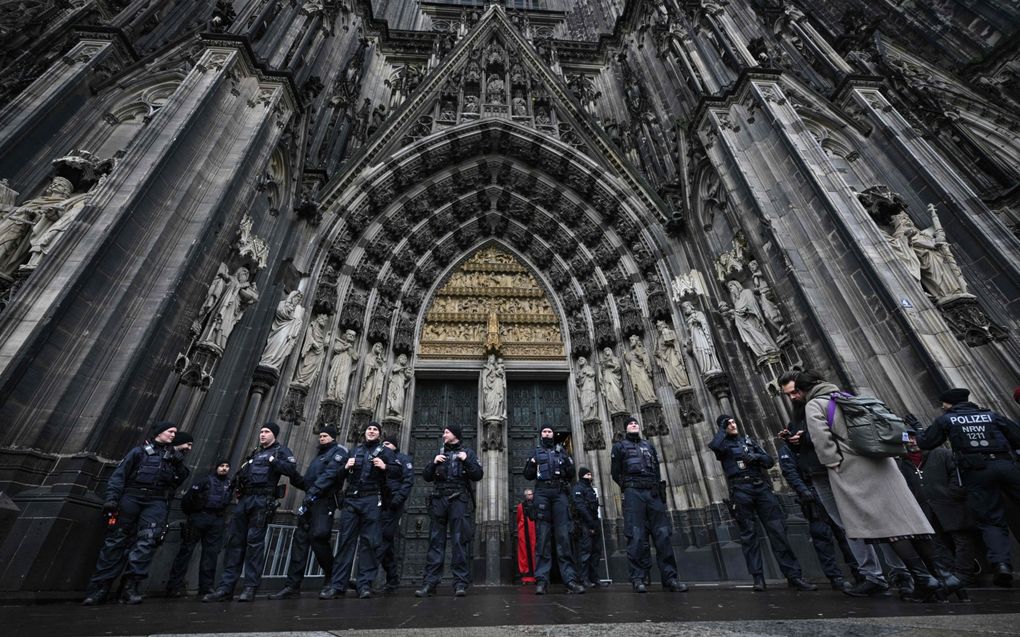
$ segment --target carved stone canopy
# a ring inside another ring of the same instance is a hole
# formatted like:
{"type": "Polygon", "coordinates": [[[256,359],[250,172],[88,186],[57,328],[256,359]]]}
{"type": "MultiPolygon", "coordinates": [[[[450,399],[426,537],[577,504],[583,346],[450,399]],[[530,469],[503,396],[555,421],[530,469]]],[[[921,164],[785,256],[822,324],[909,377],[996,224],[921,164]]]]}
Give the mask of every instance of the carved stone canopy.
{"type": "Polygon", "coordinates": [[[565,356],[559,320],[544,290],[532,274],[514,256],[495,246],[488,246],[475,253],[454,272],[432,300],[421,335],[419,355],[424,358],[479,358],[487,352],[497,352],[507,359],[561,359],[565,356]]]}

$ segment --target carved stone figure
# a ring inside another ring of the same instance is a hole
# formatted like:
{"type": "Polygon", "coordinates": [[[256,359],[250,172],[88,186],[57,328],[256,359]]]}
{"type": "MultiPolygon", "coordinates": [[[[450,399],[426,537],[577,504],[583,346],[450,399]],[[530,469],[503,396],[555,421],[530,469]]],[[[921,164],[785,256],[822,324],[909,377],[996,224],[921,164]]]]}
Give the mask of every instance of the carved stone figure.
{"type": "Polygon", "coordinates": [[[581,421],[585,422],[598,419],[598,413],[596,375],[594,368],[590,365],[585,357],[578,357],[577,362],[576,381],[580,406],[581,421]]]}
{"type": "Polygon", "coordinates": [[[473,95],[466,95],[463,110],[464,113],[471,113],[473,114],[478,113],[478,100],[477,96],[473,95]]]}
{"type": "Polygon", "coordinates": [[[527,108],[525,99],[518,93],[512,100],[512,114],[515,116],[527,116],[527,108]]]}
{"type": "Polygon", "coordinates": [[[778,351],[778,346],[769,334],[766,328],[763,316],[752,291],[741,286],[738,281],[732,280],[727,282],[733,305],[733,319],[741,338],[756,357],[760,359],[778,351]]]}
{"type": "Polygon", "coordinates": [[[292,384],[300,387],[309,388],[314,381],[318,373],[320,364],[327,347],[327,330],[328,316],[324,314],[319,314],[312,320],[307,329],[301,351],[301,357],[296,370],[292,384]]]}
{"type": "Polygon", "coordinates": [[[688,301],[681,304],[682,311],[686,319],[690,336],[690,348],[700,371],[705,376],[721,372],[721,366],[719,362],[710,330],[704,313],[694,308],[693,304],[688,301]]]}
{"type": "Polygon", "coordinates": [[[400,354],[390,370],[390,378],[387,393],[385,417],[389,418],[402,419],[404,414],[407,383],[413,377],[414,369],[409,365],[408,357],[404,354],[400,354]]]}
{"type": "Polygon", "coordinates": [[[488,103],[493,104],[501,104],[505,103],[505,83],[499,76],[493,75],[488,79],[486,87],[486,94],[488,103]]]}
{"type": "Polygon", "coordinates": [[[331,361],[326,395],[327,399],[345,403],[349,386],[350,378],[355,363],[360,356],[353,348],[355,341],[355,331],[347,330],[341,337],[337,338],[333,346],[333,357],[331,361]]]}
{"type": "MultiPolygon", "coordinates": [[[[11,223],[20,225],[20,220],[34,220],[28,244],[29,260],[22,268],[33,270],[58,242],[84,206],[86,193],[73,194],[73,184],[67,178],[56,176],[51,182],[42,195],[26,202],[12,213],[11,223]]],[[[3,229],[5,235],[21,233],[21,237],[13,244],[0,245],[0,263],[4,266],[0,271],[8,274],[8,269],[13,271],[14,267],[6,267],[8,263],[15,266],[14,259],[20,260],[24,253],[24,228],[8,226],[6,218],[3,229]]],[[[13,236],[0,236],[0,241],[11,241],[13,236]]]]}
{"type": "Polygon", "coordinates": [[[611,347],[605,347],[602,352],[601,360],[602,376],[602,392],[605,397],[610,413],[623,413],[627,412],[623,394],[622,366],[620,361],[615,355],[611,347]]]}
{"type": "Polygon", "coordinates": [[[764,317],[776,334],[783,335],[786,331],[786,326],[778,306],[775,301],[771,288],[756,260],[751,260],[748,264],[748,268],[751,273],[753,286],[756,294],[764,317]]]}
{"type": "Polygon", "coordinates": [[[228,273],[226,265],[221,263],[216,278],[210,286],[205,300],[199,312],[198,318],[192,323],[192,330],[199,338],[199,342],[213,345],[221,351],[225,348],[230,335],[247,307],[257,301],[259,297],[256,285],[249,281],[249,270],[240,266],[233,275],[228,273]]]}
{"type": "Polygon", "coordinates": [[[297,342],[303,326],[304,309],[301,305],[303,294],[297,290],[293,290],[278,305],[275,312],[270,334],[258,365],[280,370],[297,342]]]}
{"type": "Polygon", "coordinates": [[[640,338],[637,334],[629,336],[630,348],[624,355],[631,382],[639,405],[651,404],[657,401],[652,381],[650,359],[640,338]]]}
{"type": "Polygon", "coordinates": [[[921,265],[917,254],[911,246],[911,240],[919,231],[909,216],[904,212],[900,212],[892,217],[891,222],[893,230],[889,238],[889,243],[894,253],[915,280],[921,282],[921,265]]]}
{"type": "Polygon", "coordinates": [[[482,382],[483,402],[481,415],[483,420],[496,420],[505,418],[505,399],[506,387],[505,370],[501,360],[490,354],[482,373],[482,382]]]}
{"type": "Polygon", "coordinates": [[[0,274],[10,276],[17,268],[23,258],[27,244],[27,239],[38,216],[38,211],[22,206],[10,210],[0,220],[0,274]]]}
{"type": "Polygon", "coordinates": [[[659,335],[656,346],[656,361],[665,374],[670,385],[675,392],[691,386],[676,333],[664,320],[657,320],[656,327],[659,335]]]}
{"type": "Polygon", "coordinates": [[[374,412],[382,393],[385,368],[385,361],[382,342],[376,342],[372,347],[366,358],[363,369],[361,387],[357,407],[374,412]]]}
{"type": "Polygon", "coordinates": [[[946,239],[945,234],[934,206],[929,207],[933,223],[932,227],[914,234],[910,240],[910,246],[917,256],[920,266],[920,278],[922,285],[928,293],[938,301],[944,301],[957,296],[968,294],[966,282],[946,239]]]}

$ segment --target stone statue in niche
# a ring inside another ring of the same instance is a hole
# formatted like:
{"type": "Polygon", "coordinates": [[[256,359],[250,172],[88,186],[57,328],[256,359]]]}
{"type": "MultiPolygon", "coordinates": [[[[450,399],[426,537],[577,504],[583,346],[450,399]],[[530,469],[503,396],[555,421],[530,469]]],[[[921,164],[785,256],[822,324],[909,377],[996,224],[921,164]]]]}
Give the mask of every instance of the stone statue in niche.
{"type": "Polygon", "coordinates": [[[577,359],[576,383],[578,388],[578,395],[582,422],[587,422],[593,420],[598,420],[598,407],[597,398],[596,375],[594,368],[589,364],[586,358],[582,356],[577,359]]]}
{"type": "Polygon", "coordinates": [[[921,279],[921,265],[917,254],[911,246],[911,239],[918,231],[910,217],[903,211],[891,217],[892,234],[889,235],[889,244],[897,258],[906,268],[911,277],[920,283],[921,279]]]}
{"type": "Polygon", "coordinates": [[[679,340],[675,331],[664,320],[657,320],[656,325],[658,336],[656,347],[656,361],[665,374],[668,382],[674,391],[689,388],[691,385],[682,355],[679,340]]]}
{"type": "Polygon", "coordinates": [[[387,390],[387,397],[385,411],[385,418],[402,419],[405,411],[405,400],[408,381],[413,377],[414,370],[409,363],[408,357],[404,354],[400,354],[390,370],[390,378],[387,390]]]}
{"type": "Polygon", "coordinates": [[[483,404],[482,405],[482,420],[501,420],[505,418],[506,409],[505,404],[506,384],[505,369],[501,359],[497,359],[496,355],[490,354],[483,370],[481,379],[483,404]]]}
{"type": "Polygon", "coordinates": [[[497,75],[493,75],[488,78],[486,85],[486,93],[487,103],[494,104],[501,104],[505,103],[505,84],[502,78],[497,75]]]}
{"type": "Polygon", "coordinates": [[[346,330],[344,334],[336,340],[333,346],[333,357],[331,361],[327,386],[326,399],[345,403],[349,386],[350,378],[355,363],[360,356],[353,348],[357,334],[352,330],[346,330]]]}
{"type": "Polygon", "coordinates": [[[365,360],[362,376],[362,383],[359,395],[357,408],[374,412],[382,393],[385,369],[385,356],[383,352],[383,345],[380,341],[373,344],[365,360]]]}
{"type": "Polygon", "coordinates": [[[639,405],[653,404],[657,401],[652,381],[650,359],[640,337],[635,334],[629,337],[630,349],[624,355],[632,386],[639,405]]]}
{"type": "Polygon", "coordinates": [[[249,280],[250,276],[248,269],[240,266],[231,276],[225,264],[221,263],[215,279],[209,289],[198,316],[192,325],[192,333],[198,337],[200,343],[212,345],[222,352],[234,328],[241,318],[246,308],[257,301],[259,297],[256,285],[249,280]]]}
{"type": "MultiPolygon", "coordinates": [[[[57,176],[51,182],[42,195],[31,200],[16,209],[12,215],[12,221],[32,219],[33,223],[28,243],[29,261],[20,268],[33,271],[61,238],[65,230],[71,225],[85,205],[86,192],[73,194],[74,187],[71,181],[63,177],[57,176]]],[[[21,257],[25,247],[22,234],[21,239],[3,255],[3,262],[9,262],[11,257],[21,257]]],[[[2,272],[7,273],[8,268],[4,268],[2,272]]]]}
{"type": "Polygon", "coordinates": [[[777,335],[782,336],[786,331],[786,326],[770,286],[757,261],[752,259],[747,265],[752,277],[752,283],[760,305],[764,318],[777,335]]]}
{"type": "Polygon", "coordinates": [[[512,114],[519,117],[523,116],[527,116],[527,110],[526,101],[522,95],[519,93],[512,98],[512,114]]]}
{"type": "Polygon", "coordinates": [[[920,262],[920,281],[927,292],[940,303],[962,295],[968,295],[967,283],[951,250],[934,205],[929,205],[928,210],[931,215],[933,224],[930,228],[918,231],[911,236],[910,245],[920,262]]]}
{"type": "Polygon", "coordinates": [[[463,112],[470,114],[477,114],[479,109],[478,106],[478,100],[477,96],[468,94],[470,95],[465,95],[464,101],[463,112]]]}
{"type": "Polygon", "coordinates": [[[704,312],[696,309],[691,301],[686,301],[681,304],[682,311],[686,319],[690,336],[690,348],[700,371],[705,376],[722,372],[721,366],[718,359],[713,340],[704,312]]]}
{"type": "Polygon", "coordinates": [[[606,399],[607,405],[611,414],[627,412],[623,391],[622,368],[621,362],[610,347],[605,347],[602,352],[601,360],[602,376],[602,392],[606,399]]]}
{"type": "Polygon", "coordinates": [[[324,314],[318,314],[311,322],[307,328],[301,350],[301,356],[291,385],[309,388],[314,381],[318,373],[320,364],[326,350],[328,338],[327,330],[328,316],[324,314]]]}
{"type": "Polygon", "coordinates": [[[752,290],[743,287],[738,281],[730,280],[727,285],[731,295],[733,319],[741,338],[757,359],[761,360],[778,352],[778,346],[767,331],[763,317],[752,290]]]}
{"type": "Polygon", "coordinates": [[[269,367],[279,371],[283,366],[287,358],[293,349],[302,331],[303,323],[304,309],[301,305],[303,294],[297,290],[293,290],[277,305],[269,337],[259,362],[260,366],[269,367]]]}

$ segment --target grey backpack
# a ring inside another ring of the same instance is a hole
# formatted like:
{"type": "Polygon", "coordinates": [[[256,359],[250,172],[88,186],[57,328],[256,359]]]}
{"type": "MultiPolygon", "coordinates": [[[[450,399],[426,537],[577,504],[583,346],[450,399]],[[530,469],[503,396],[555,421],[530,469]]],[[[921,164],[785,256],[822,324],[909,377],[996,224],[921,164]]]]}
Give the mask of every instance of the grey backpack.
{"type": "Polygon", "coordinates": [[[827,410],[827,424],[831,429],[837,405],[841,409],[848,432],[846,442],[860,455],[872,458],[882,458],[897,457],[905,454],[909,428],[904,420],[892,412],[878,399],[871,397],[862,397],[843,392],[834,392],[830,394],[827,410]]]}

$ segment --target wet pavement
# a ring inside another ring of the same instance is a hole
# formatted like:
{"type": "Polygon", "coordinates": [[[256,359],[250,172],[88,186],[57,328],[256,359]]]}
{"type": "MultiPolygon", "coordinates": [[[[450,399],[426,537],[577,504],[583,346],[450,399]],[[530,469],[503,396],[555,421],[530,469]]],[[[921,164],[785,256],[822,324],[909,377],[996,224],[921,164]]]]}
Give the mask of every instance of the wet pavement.
{"type": "Polygon", "coordinates": [[[359,635],[414,635],[444,637],[479,634],[487,637],[597,635],[624,637],[631,635],[831,635],[839,637],[905,635],[1020,635],[1020,589],[974,589],[969,603],[911,604],[894,598],[856,599],[827,589],[809,593],[792,591],[777,583],[764,593],[753,593],[749,587],[697,586],[685,594],[663,592],[654,586],[649,594],[633,594],[628,586],[617,585],[578,596],[557,592],[535,597],[532,588],[473,588],[466,598],[453,598],[450,587],[443,587],[435,598],[417,599],[410,590],[366,600],[349,597],[321,602],[310,589],[300,600],[266,601],[263,593],[255,603],[201,604],[195,598],[173,599],[150,598],[138,607],[115,604],[85,608],[71,602],[23,603],[7,601],[0,608],[0,632],[4,637],[134,635],[277,633],[327,636],[357,629],[359,635]]]}

